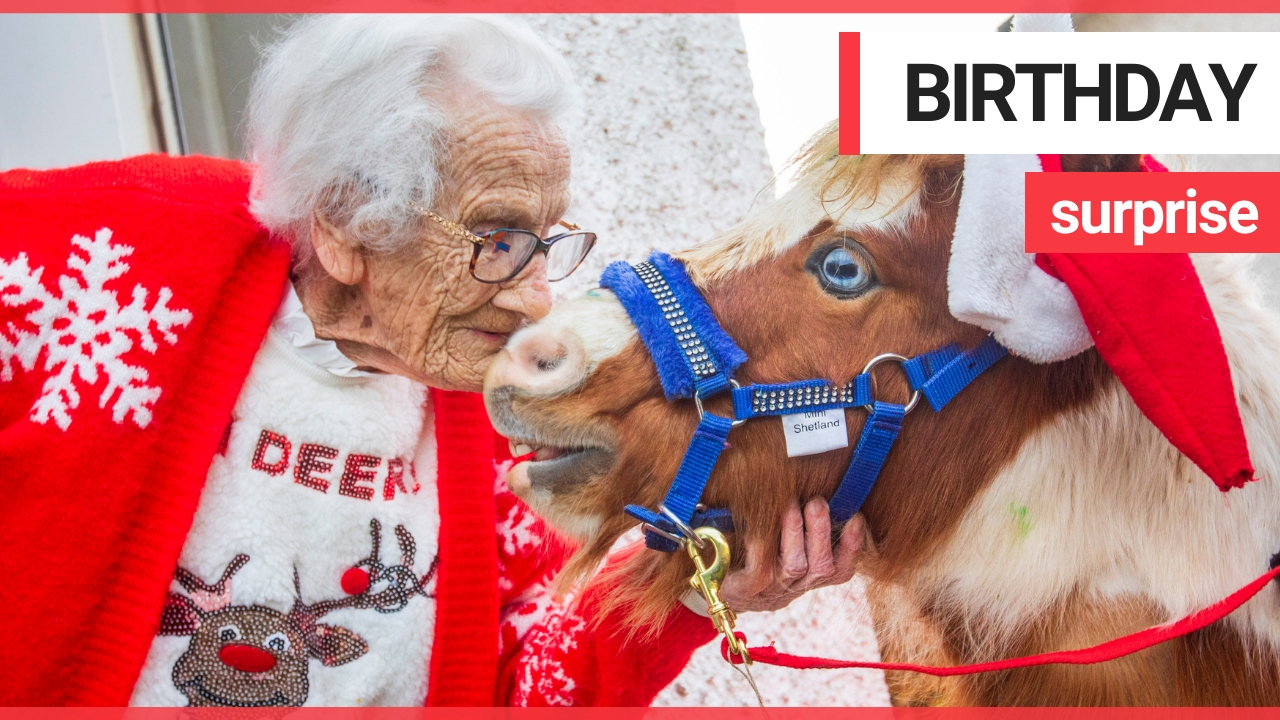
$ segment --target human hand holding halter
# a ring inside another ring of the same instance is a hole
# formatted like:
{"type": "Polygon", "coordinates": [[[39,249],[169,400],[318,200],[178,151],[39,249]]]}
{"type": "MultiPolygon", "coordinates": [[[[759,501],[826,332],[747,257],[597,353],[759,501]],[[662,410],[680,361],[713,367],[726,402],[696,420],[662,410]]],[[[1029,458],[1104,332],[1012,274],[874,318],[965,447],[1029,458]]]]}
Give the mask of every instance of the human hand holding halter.
{"type": "Polygon", "coordinates": [[[807,502],[803,514],[797,501],[784,514],[779,553],[775,555],[763,542],[747,543],[744,568],[730,573],[721,588],[721,598],[737,612],[780,610],[811,589],[842,584],[852,579],[863,548],[865,524],[861,514],[855,515],[845,526],[837,545],[833,549],[831,520],[827,502],[819,497],[807,502]]]}

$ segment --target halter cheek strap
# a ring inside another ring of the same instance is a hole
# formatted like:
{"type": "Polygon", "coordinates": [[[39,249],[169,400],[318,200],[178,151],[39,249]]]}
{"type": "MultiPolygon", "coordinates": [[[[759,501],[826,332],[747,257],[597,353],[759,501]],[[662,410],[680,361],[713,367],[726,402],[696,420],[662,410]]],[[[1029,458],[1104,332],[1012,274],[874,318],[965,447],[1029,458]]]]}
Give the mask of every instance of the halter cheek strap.
{"type": "MultiPolygon", "coordinates": [[[[611,263],[602,276],[600,286],[612,290],[630,316],[654,362],[667,400],[709,397],[729,388],[733,372],[748,358],[724,331],[680,263],[666,254],[654,252],[647,262],[632,266],[622,262],[611,263]]],[[[692,527],[711,525],[725,532],[732,530],[731,515],[727,509],[704,511],[697,508],[706,483],[727,442],[733,420],[704,412],[671,487],[658,512],[640,506],[628,505],[625,511],[646,525],[646,546],[671,553],[679,548],[679,539],[690,536],[692,527]]]]}
{"type": "Polygon", "coordinates": [[[692,536],[692,528],[710,524],[725,532],[733,528],[728,509],[701,509],[699,502],[733,426],[757,417],[859,407],[869,411],[846,474],[830,501],[832,521],[840,525],[852,517],[866,500],[901,430],[903,420],[922,396],[938,412],[968,384],[1008,352],[989,336],[967,351],[952,344],[910,359],[888,353],[872,359],[860,374],[843,387],[822,379],[742,387],[733,382],[733,373],[747,358],[718,322],[680,263],[666,254],[654,252],[647,261],[633,267],[620,261],[609,265],[601,279],[601,287],[611,289],[627,311],[656,366],[667,400],[695,398],[701,417],[672,485],[657,512],[638,505],[628,505],[625,512],[645,524],[647,547],[670,552],[692,536]],[[876,401],[870,370],[883,361],[901,362],[913,397],[906,405],[876,401]],[[731,388],[734,412],[732,419],[701,411],[701,400],[731,388]]]}

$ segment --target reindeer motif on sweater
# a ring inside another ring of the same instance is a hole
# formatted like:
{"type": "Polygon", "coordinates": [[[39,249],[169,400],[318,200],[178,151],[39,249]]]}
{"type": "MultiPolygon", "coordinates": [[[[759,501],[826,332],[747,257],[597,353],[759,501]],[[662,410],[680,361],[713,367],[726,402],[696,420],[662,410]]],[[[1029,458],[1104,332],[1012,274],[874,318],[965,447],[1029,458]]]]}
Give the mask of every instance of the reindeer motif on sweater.
{"type": "Polygon", "coordinates": [[[434,439],[423,431],[425,388],[397,376],[339,377],[301,357],[286,337],[272,329],[262,346],[215,458],[179,563],[163,622],[133,696],[135,705],[408,705],[422,702],[426,694],[435,616],[434,569],[439,521],[434,486],[424,484],[434,477],[434,439]]]}
{"type": "Polygon", "coordinates": [[[416,596],[433,597],[427,588],[436,574],[438,555],[421,578],[414,569],[416,542],[402,524],[395,529],[401,552],[399,564],[387,566],[380,559],[381,523],[371,520],[372,552],[344,573],[341,583],[347,597],[304,603],[296,569],[294,583],[296,600],[287,613],[259,605],[234,605],[231,579],[251,558],[241,553],[229,563],[217,582],[209,585],[185,568],[178,568],[174,578],[188,594],[171,593],[161,620],[161,635],[191,635],[190,645],[173,667],[173,685],[187,697],[191,706],[235,706],[239,707],[302,706],[309,694],[309,659],[316,659],[329,668],[355,661],[368,652],[368,643],[351,629],[318,621],[331,611],[343,608],[371,609],[385,614],[400,611],[416,596]]]}

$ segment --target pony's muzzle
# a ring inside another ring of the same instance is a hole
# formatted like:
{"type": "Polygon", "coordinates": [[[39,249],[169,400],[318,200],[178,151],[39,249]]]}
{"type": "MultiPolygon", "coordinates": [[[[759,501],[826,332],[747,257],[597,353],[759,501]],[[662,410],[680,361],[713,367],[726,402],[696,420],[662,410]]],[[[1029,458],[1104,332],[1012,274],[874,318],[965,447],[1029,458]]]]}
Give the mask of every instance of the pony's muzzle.
{"type": "Polygon", "coordinates": [[[498,354],[488,372],[486,388],[507,387],[515,389],[521,394],[537,397],[555,396],[576,388],[586,378],[586,360],[582,340],[567,329],[534,325],[521,330],[513,336],[504,350],[498,354]]]}

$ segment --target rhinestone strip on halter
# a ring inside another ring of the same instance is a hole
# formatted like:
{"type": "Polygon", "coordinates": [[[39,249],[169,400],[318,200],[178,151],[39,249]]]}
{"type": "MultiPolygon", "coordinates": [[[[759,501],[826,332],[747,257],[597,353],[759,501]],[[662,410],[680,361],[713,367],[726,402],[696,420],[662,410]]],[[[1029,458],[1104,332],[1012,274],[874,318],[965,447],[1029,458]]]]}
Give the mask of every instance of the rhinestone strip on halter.
{"type": "Polygon", "coordinates": [[[818,384],[806,386],[802,388],[771,389],[765,388],[752,390],[752,410],[756,413],[763,413],[781,410],[800,410],[827,405],[849,406],[855,404],[855,394],[856,380],[840,387],[830,384],[818,384]]]}
{"type": "Polygon", "coordinates": [[[693,328],[681,303],[677,300],[668,284],[662,275],[652,263],[646,261],[633,266],[636,273],[658,304],[696,378],[700,380],[720,372],[716,362],[693,328]]]}

